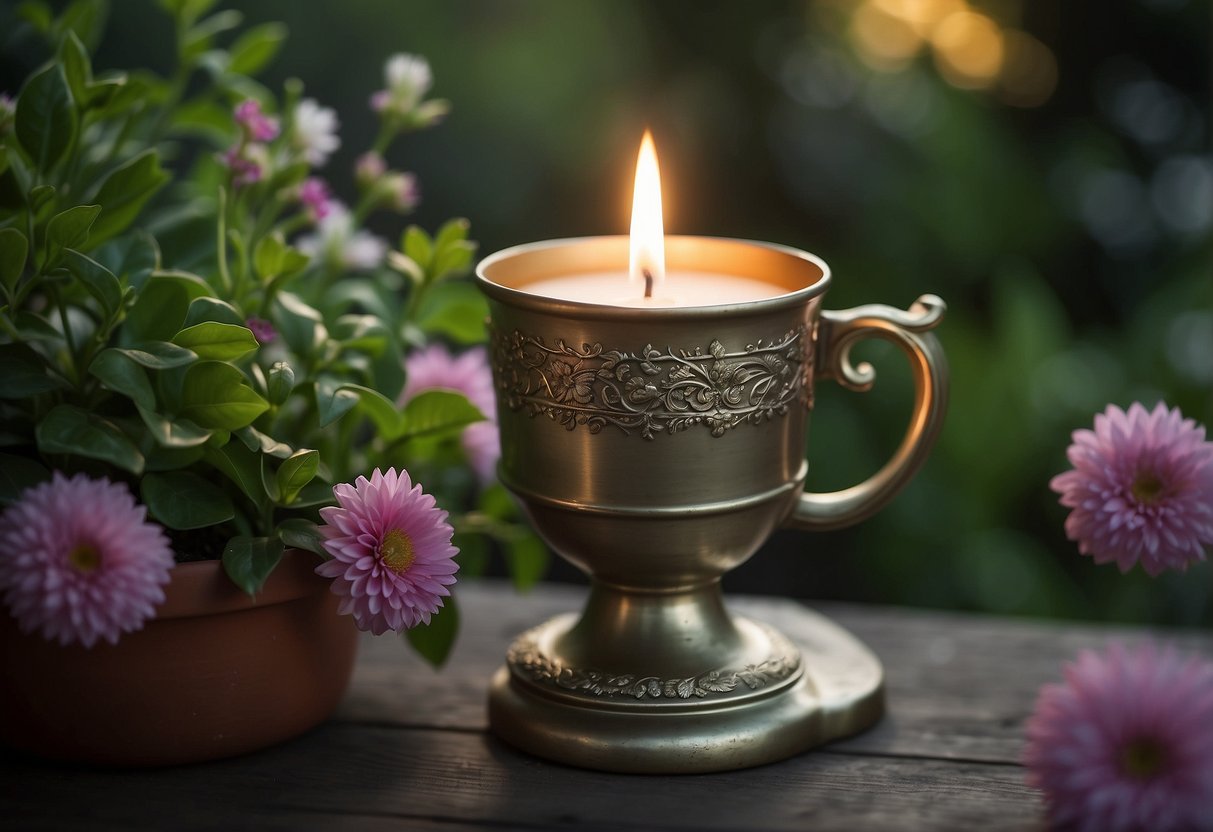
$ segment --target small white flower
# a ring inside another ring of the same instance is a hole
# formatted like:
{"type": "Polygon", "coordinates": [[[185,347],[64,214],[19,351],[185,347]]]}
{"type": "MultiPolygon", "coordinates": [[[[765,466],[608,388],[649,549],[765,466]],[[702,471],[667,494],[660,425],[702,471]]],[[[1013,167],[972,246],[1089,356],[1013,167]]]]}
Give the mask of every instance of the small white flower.
{"type": "Polygon", "coordinates": [[[365,231],[355,229],[351,213],[345,205],[335,201],[330,203],[330,212],[316,224],[316,233],[299,238],[296,243],[299,250],[314,258],[321,258],[340,268],[355,270],[367,270],[379,266],[382,262],[388,247],[385,241],[365,231]]]}
{"type": "Polygon", "coordinates": [[[372,107],[378,111],[388,111],[402,115],[410,113],[415,110],[431,87],[433,82],[432,72],[427,60],[422,56],[400,53],[390,57],[385,64],[385,77],[387,89],[377,92],[372,98],[372,107]]]}
{"type": "Polygon", "coordinates": [[[340,145],[340,139],[337,133],[340,125],[335,111],[331,108],[320,106],[316,99],[306,98],[299,102],[295,109],[293,121],[294,125],[293,143],[301,151],[308,163],[315,167],[323,166],[327,162],[328,158],[340,145]]]}

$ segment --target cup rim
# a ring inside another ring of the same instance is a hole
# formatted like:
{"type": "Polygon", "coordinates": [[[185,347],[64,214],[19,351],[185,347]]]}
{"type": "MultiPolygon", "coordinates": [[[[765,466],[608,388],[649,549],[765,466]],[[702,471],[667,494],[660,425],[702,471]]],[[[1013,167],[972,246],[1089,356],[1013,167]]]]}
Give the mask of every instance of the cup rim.
{"type": "Polygon", "coordinates": [[[831,282],[831,272],[824,260],[814,254],[782,244],[736,238],[699,235],[666,235],[666,242],[700,240],[716,243],[752,246],[797,260],[810,263],[820,271],[820,278],[807,286],[767,298],[722,304],[660,307],[620,306],[548,297],[509,287],[488,277],[486,271],[500,263],[513,258],[564,247],[611,240],[627,239],[627,235],[601,235],[553,239],[515,245],[486,256],[476,265],[475,276],[482,291],[491,298],[513,306],[558,316],[575,318],[648,320],[712,318],[763,313],[800,306],[810,299],[824,294],[831,282]]]}

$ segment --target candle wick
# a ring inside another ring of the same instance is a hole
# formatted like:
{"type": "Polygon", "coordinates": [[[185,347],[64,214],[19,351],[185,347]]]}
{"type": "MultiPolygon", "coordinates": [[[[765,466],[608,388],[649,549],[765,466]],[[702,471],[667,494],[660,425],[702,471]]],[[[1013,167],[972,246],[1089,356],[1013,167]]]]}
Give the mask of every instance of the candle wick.
{"type": "Polygon", "coordinates": [[[648,268],[641,270],[645,281],[645,285],[644,298],[651,298],[653,290],[654,278],[652,273],[648,268]]]}

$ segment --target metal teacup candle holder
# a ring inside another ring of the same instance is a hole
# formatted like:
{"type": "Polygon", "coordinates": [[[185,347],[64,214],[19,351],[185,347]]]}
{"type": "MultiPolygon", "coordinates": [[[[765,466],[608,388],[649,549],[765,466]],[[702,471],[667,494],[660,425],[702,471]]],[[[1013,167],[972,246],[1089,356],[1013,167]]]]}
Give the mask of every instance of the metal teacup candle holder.
{"type": "Polygon", "coordinates": [[[925,294],[907,312],[875,304],[837,313],[820,310],[831,277],[825,264],[810,254],[772,245],[727,239],[667,237],[669,267],[754,277],[778,285],[778,296],[735,304],[668,308],[630,308],[553,299],[524,291],[529,282],[554,275],[595,272],[627,260],[626,236],[546,242],[509,249],[485,259],[477,273],[490,302],[492,354],[502,449],[500,475],[551,548],[592,576],[589,600],[582,614],[560,616],[518,637],[491,686],[490,726],[504,741],[537,755],[580,766],[627,772],[700,772],[741,768],[777,760],[870,726],[883,712],[883,675],[878,659],[847,631],[816,615],[797,645],[767,625],[729,614],[722,599],[720,577],[749,558],[779,525],[826,530],[856,523],[885,506],[925,460],[943,419],[947,388],[944,355],[930,330],[943,318],[944,302],[925,294]],[[832,379],[853,390],[867,390],[874,378],[870,365],[850,363],[850,347],[872,336],[900,346],[910,360],[916,389],[909,431],[892,460],[866,483],[825,494],[804,493],[806,428],[816,379],[832,379]]]}

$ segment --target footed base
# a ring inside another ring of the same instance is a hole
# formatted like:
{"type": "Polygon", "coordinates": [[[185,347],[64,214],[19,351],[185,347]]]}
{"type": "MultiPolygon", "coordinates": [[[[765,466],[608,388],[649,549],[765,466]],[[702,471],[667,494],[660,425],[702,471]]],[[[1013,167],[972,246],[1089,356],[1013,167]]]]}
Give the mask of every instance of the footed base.
{"type": "Polygon", "coordinates": [[[733,667],[727,655],[721,667],[681,676],[585,667],[563,660],[560,647],[577,621],[573,615],[559,617],[521,636],[510,649],[506,665],[495,674],[489,696],[490,729],[506,742],[532,754],[579,767],[630,773],[698,773],[739,769],[777,761],[872,726],[883,714],[883,672],[878,659],[857,639],[827,619],[805,609],[798,650],[772,628],[740,618],[732,619],[746,643],[764,648],[733,667]]]}

